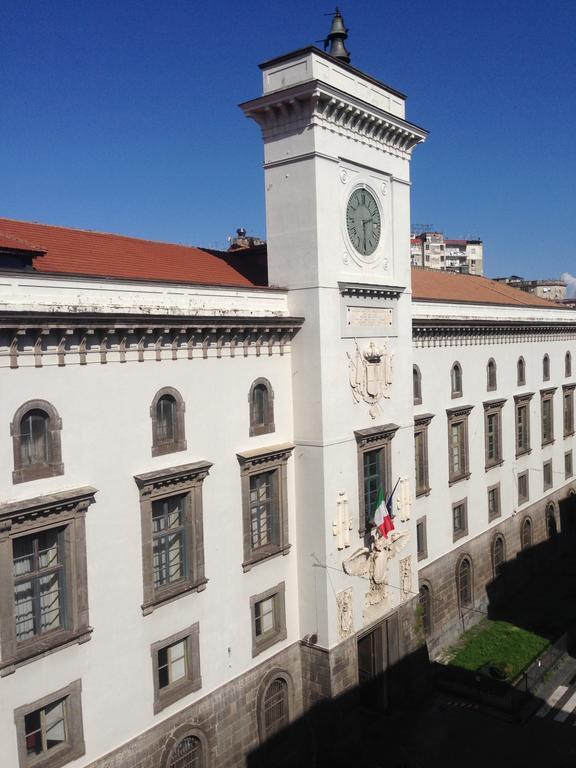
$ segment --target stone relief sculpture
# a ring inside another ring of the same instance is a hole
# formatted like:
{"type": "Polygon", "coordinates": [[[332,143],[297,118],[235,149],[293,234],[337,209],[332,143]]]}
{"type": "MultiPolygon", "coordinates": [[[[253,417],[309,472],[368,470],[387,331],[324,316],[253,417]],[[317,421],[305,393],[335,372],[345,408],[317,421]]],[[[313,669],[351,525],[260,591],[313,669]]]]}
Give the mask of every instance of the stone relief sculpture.
{"type": "Polygon", "coordinates": [[[353,596],[353,591],[351,587],[336,594],[338,617],[338,629],[339,639],[344,640],[354,633],[353,608],[352,600],[353,596]]]}
{"type": "Polygon", "coordinates": [[[412,567],[411,556],[408,556],[400,561],[400,580],[401,590],[400,599],[402,603],[409,599],[412,593],[412,567]]]}
{"type": "Polygon", "coordinates": [[[408,478],[402,478],[399,483],[398,487],[398,491],[396,499],[396,506],[400,520],[403,522],[410,521],[412,500],[411,495],[410,482],[408,478]]]}
{"type": "Polygon", "coordinates": [[[364,623],[366,624],[376,619],[384,612],[393,606],[393,600],[388,591],[388,577],[390,561],[405,547],[409,540],[409,533],[393,530],[386,538],[380,535],[376,528],[372,530],[370,546],[359,549],[343,562],[344,571],[349,575],[362,576],[368,576],[370,585],[365,597],[364,610],[364,623]]]}
{"type": "Polygon", "coordinates": [[[363,401],[370,405],[369,414],[374,420],[378,414],[378,404],[382,398],[389,398],[392,381],[392,355],[388,352],[386,342],[382,341],[383,347],[378,347],[371,340],[367,348],[361,351],[356,340],[356,352],[353,356],[347,353],[349,369],[349,380],[355,402],[363,401]]]}
{"type": "Polygon", "coordinates": [[[350,532],[353,527],[353,521],[349,511],[349,505],[347,496],[345,492],[340,492],[336,504],[337,519],[332,523],[333,535],[337,537],[337,548],[340,550],[349,547],[351,543],[350,538],[350,532]]]}

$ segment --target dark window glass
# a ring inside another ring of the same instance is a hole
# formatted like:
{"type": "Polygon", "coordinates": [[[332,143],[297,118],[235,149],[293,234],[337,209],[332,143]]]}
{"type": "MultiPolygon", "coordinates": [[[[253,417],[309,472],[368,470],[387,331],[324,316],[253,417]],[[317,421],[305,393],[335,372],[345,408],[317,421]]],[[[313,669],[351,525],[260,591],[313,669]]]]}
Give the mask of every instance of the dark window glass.
{"type": "Polygon", "coordinates": [[[288,686],[285,680],[281,678],[276,678],[269,686],[264,697],[263,708],[264,729],[266,737],[270,737],[275,733],[288,724],[289,720],[288,686]]]}
{"type": "Polygon", "coordinates": [[[518,359],[517,366],[517,385],[525,385],[525,362],[522,357],[518,359]]]}
{"type": "Polygon", "coordinates": [[[572,354],[568,351],[565,356],[565,376],[569,378],[572,374],[571,355],[572,354]]]}
{"type": "Polygon", "coordinates": [[[23,465],[45,464],[49,463],[48,448],[48,440],[49,418],[45,412],[40,410],[31,410],[22,418],[20,426],[21,440],[21,460],[23,465]]]}
{"type": "Polygon", "coordinates": [[[186,566],[185,557],[186,549],[185,514],[186,496],[180,495],[153,502],[152,509],[153,535],[153,559],[154,587],[158,588],[178,581],[186,577],[186,566]]]}
{"type": "Polygon", "coordinates": [[[380,449],[372,451],[368,451],[363,454],[364,482],[364,506],[366,518],[365,523],[366,527],[369,527],[369,523],[373,516],[376,506],[379,490],[383,486],[382,469],[382,457],[381,453],[383,449],[380,449]]]}
{"type": "Polygon", "coordinates": [[[24,717],[24,723],[26,750],[27,755],[31,756],[40,755],[66,742],[65,698],[34,711],[24,717]]]}
{"type": "Polygon", "coordinates": [[[157,440],[158,444],[174,442],[176,431],[176,403],[175,398],[170,395],[164,395],[158,400],[157,407],[157,440]]]}
{"type": "Polygon", "coordinates": [[[471,605],[472,599],[471,570],[470,561],[465,557],[460,564],[458,575],[458,585],[460,605],[463,607],[471,605]]]}
{"type": "Polygon", "coordinates": [[[426,585],[422,585],[419,590],[419,602],[421,610],[423,630],[424,630],[425,634],[429,634],[431,629],[431,601],[430,590],[426,585]]]}
{"type": "Polygon", "coordinates": [[[549,356],[544,354],[542,366],[543,364],[543,380],[549,380],[550,376],[550,363],[549,356]]]}
{"type": "Polygon", "coordinates": [[[279,524],[276,500],[276,475],[273,471],[250,476],[250,507],[251,541],[253,550],[270,545],[279,545],[279,524]]]}
{"type": "Polygon", "coordinates": [[[553,510],[549,510],[546,517],[547,531],[548,537],[551,539],[557,536],[557,527],[556,522],[555,515],[553,510]]]}
{"type": "Polygon", "coordinates": [[[522,528],[522,549],[525,550],[531,547],[532,543],[532,527],[531,520],[527,518],[524,521],[522,528]]]}
{"type": "Polygon", "coordinates": [[[275,595],[270,596],[270,597],[255,603],[254,609],[255,631],[256,637],[259,638],[276,630],[275,611],[275,595]]]}
{"type": "Polygon", "coordinates": [[[413,398],[414,404],[419,404],[422,402],[421,383],[421,375],[418,367],[413,365],[413,398]]]}
{"type": "Polygon", "coordinates": [[[487,365],[487,390],[494,390],[497,388],[496,371],[496,364],[492,358],[487,365]]]}
{"type": "Polygon", "coordinates": [[[462,395],[462,373],[460,365],[457,363],[455,363],[452,368],[451,373],[451,391],[453,395],[462,395]]]}
{"type": "Polygon", "coordinates": [[[504,546],[504,542],[501,537],[497,537],[494,543],[493,552],[493,564],[494,576],[497,577],[501,574],[503,567],[505,559],[504,546]]]}
{"type": "Polygon", "coordinates": [[[158,668],[159,688],[164,688],[186,678],[187,674],[186,643],[185,639],[161,649],[158,652],[158,668]]]}
{"type": "Polygon", "coordinates": [[[253,407],[254,426],[265,424],[267,416],[268,406],[268,393],[267,389],[263,384],[259,384],[254,388],[253,395],[254,400],[253,407]]]}

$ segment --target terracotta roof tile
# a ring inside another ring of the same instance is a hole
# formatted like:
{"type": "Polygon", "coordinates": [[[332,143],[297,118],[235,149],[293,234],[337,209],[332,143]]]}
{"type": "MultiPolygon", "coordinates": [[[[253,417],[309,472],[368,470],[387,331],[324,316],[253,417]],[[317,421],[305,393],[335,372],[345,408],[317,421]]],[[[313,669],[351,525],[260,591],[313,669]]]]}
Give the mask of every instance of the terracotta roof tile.
{"type": "Polygon", "coordinates": [[[131,279],[139,279],[174,282],[185,282],[214,285],[251,286],[252,282],[215,254],[193,247],[145,240],[113,234],[96,232],[0,218],[0,236],[4,243],[13,243],[10,247],[15,248],[14,239],[38,244],[27,250],[45,250],[45,255],[34,260],[34,269],[39,272],[131,279]]]}
{"type": "Polygon", "coordinates": [[[495,304],[514,306],[541,307],[549,309],[558,308],[558,304],[512,287],[483,277],[416,267],[412,267],[412,291],[413,299],[418,300],[453,302],[460,303],[495,304]]]}
{"type": "Polygon", "coordinates": [[[45,252],[43,248],[16,237],[5,234],[0,232],[0,249],[5,249],[23,251],[28,251],[38,254],[45,252]]]}

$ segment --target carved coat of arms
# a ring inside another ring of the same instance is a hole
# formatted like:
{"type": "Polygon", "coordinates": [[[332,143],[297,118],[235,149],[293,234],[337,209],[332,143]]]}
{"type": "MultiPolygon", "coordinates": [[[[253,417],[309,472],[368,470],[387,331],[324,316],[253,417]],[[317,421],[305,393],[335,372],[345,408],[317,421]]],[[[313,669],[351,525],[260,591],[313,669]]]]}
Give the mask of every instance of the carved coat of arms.
{"type": "Polygon", "coordinates": [[[356,355],[347,354],[349,367],[349,379],[354,399],[357,403],[362,400],[370,405],[369,415],[374,419],[378,413],[378,404],[381,399],[390,397],[390,389],[392,381],[392,355],[388,352],[385,341],[382,347],[377,347],[371,340],[368,347],[361,351],[356,341],[356,355]]]}

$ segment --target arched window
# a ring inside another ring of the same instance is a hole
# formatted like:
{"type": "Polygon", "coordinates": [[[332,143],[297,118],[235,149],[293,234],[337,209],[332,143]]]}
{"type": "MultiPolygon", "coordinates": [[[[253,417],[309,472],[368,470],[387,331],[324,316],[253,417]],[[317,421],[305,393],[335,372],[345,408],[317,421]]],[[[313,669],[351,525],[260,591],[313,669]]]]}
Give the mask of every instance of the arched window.
{"type": "Polygon", "coordinates": [[[264,738],[268,738],[286,726],[289,722],[289,697],[288,684],[284,678],[278,677],[273,680],[268,686],[264,695],[262,706],[263,710],[262,714],[264,738]]]}
{"type": "Polygon", "coordinates": [[[421,378],[421,374],[418,366],[413,364],[413,404],[417,405],[422,403],[421,378]]]}
{"type": "Polygon", "coordinates": [[[270,382],[264,378],[258,378],[251,385],[248,397],[250,410],[250,436],[258,435],[275,432],[273,404],[274,394],[270,382]]]}
{"type": "Polygon", "coordinates": [[[185,422],[184,418],[185,406],[183,399],[178,391],[171,387],[165,387],[157,393],[150,408],[150,413],[152,420],[152,455],[155,456],[185,450],[187,446],[185,438],[185,422]]]}
{"type": "Polygon", "coordinates": [[[60,443],[61,421],[54,407],[48,402],[41,400],[33,400],[26,403],[19,408],[15,415],[11,424],[11,433],[13,440],[14,461],[13,482],[16,483],[63,474],[64,469],[61,460],[61,447],[60,443]]]}
{"type": "Polygon", "coordinates": [[[451,372],[451,393],[453,398],[460,397],[462,394],[462,370],[460,364],[457,362],[455,362],[452,367],[451,372]]]}
{"type": "Polygon", "coordinates": [[[525,361],[523,357],[520,357],[517,362],[517,385],[520,386],[525,385],[526,381],[525,368],[525,361]]]}
{"type": "Polygon", "coordinates": [[[543,378],[544,381],[548,381],[550,378],[550,361],[549,357],[546,353],[543,358],[542,364],[543,378]]]}
{"type": "Polygon", "coordinates": [[[464,557],[460,562],[457,573],[457,585],[460,608],[469,607],[472,603],[472,567],[470,559],[468,557],[464,557]]]}
{"type": "Polygon", "coordinates": [[[492,553],[493,569],[493,573],[495,578],[499,576],[502,572],[505,561],[505,546],[503,537],[499,534],[494,540],[492,553]]]}
{"type": "Polygon", "coordinates": [[[527,517],[523,520],[521,535],[521,542],[522,550],[528,550],[532,545],[532,524],[531,519],[527,517]]]}
{"type": "Polygon", "coordinates": [[[179,742],[174,749],[170,757],[169,768],[202,768],[203,764],[202,744],[199,738],[193,735],[188,735],[179,742]]]}
{"type": "Polygon", "coordinates": [[[429,587],[423,583],[419,590],[419,602],[421,613],[423,630],[426,635],[430,634],[432,628],[431,613],[431,595],[429,587]]]}
{"type": "Polygon", "coordinates": [[[550,504],[547,508],[546,513],[546,526],[547,534],[549,539],[554,539],[558,533],[555,512],[554,505],[550,504]]]}
{"type": "Polygon", "coordinates": [[[487,364],[487,390],[492,391],[497,389],[497,384],[496,365],[495,360],[491,358],[487,364]]]}
{"type": "Polygon", "coordinates": [[[572,375],[571,355],[570,351],[567,351],[565,355],[565,377],[571,377],[572,375]]]}

